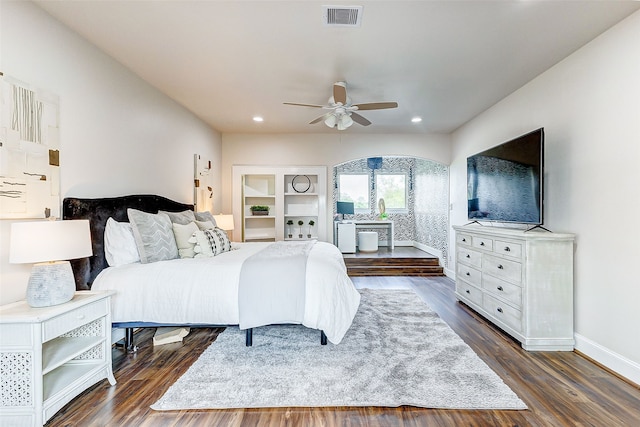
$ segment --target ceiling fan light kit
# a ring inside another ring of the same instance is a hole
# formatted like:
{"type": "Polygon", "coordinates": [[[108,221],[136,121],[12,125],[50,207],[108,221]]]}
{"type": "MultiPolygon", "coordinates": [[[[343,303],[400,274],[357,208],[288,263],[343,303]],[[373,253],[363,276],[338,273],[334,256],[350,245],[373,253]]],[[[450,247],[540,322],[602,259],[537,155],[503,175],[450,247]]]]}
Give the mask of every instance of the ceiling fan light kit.
{"type": "Polygon", "coordinates": [[[315,124],[324,121],[325,125],[331,128],[336,128],[339,130],[344,130],[348,128],[355,122],[363,126],[367,126],[371,124],[369,120],[355,112],[359,110],[373,110],[395,108],[398,106],[397,102],[383,102],[359,104],[352,104],[351,98],[347,96],[346,83],[341,81],[333,84],[333,96],[329,98],[327,106],[311,104],[285,102],[284,104],[289,105],[326,109],[331,111],[311,121],[310,124],[315,124]]]}

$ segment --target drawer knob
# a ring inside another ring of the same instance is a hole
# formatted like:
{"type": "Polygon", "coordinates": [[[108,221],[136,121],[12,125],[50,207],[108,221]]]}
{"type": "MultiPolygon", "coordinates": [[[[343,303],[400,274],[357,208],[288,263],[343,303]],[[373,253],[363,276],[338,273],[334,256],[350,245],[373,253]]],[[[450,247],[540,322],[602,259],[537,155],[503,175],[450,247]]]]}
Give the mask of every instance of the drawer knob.
{"type": "Polygon", "coordinates": [[[497,289],[497,290],[502,291],[503,291],[503,287],[502,286],[498,286],[497,289]]]}
{"type": "Polygon", "coordinates": [[[505,252],[510,252],[510,247],[506,246],[504,249],[505,252]]]}
{"type": "Polygon", "coordinates": [[[500,307],[498,307],[497,310],[499,313],[503,313],[503,309],[500,307]]]}
{"type": "Polygon", "coordinates": [[[467,289],[466,292],[468,294],[470,294],[470,290],[467,289]]]}
{"type": "Polygon", "coordinates": [[[466,274],[465,272],[466,276],[470,276],[470,272],[466,272],[466,274]]]}
{"type": "Polygon", "coordinates": [[[485,246],[485,244],[486,243],[482,242],[481,241],[480,246],[485,246]]]}
{"type": "Polygon", "coordinates": [[[461,242],[462,240],[462,242],[466,242],[466,238],[462,238],[461,242]]]}
{"type": "Polygon", "coordinates": [[[468,254],[467,253],[466,258],[470,258],[470,254],[468,254]]]}
{"type": "Polygon", "coordinates": [[[499,269],[504,269],[503,264],[502,266],[501,264],[496,267],[499,269]]]}

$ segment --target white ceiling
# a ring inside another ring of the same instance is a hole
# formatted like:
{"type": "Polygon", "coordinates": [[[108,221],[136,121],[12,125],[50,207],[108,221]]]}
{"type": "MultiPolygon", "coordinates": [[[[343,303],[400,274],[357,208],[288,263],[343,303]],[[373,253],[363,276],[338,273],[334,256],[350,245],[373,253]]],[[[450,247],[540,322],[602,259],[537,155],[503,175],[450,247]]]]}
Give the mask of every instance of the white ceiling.
{"type": "Polygon", "coordinates": [[[324,110],[283,105],[285,101],[326,105],[335,81],[346,80],[353,103],[398,101],[398,109],[362,112],[373,124],[365,128],[357,124],[343,132],[408,133],[450,132],[523,85],[638,9],[640,2],[631,1],[337,1],[135,1],[35,1],[45,10],[222,133],[299,133],[340,132],[321,123],[312,125],[307,123],[322,114],[324,110]],[[323,25],[323,5],[363,5],[362,24],[356,28],[330,28],[323,25]],[[414,115],[424,119],[419,125],[409,122],[414,115]],[[259,124],[252,121],[254,115],[264,116],[264,122],[259,124]]]}

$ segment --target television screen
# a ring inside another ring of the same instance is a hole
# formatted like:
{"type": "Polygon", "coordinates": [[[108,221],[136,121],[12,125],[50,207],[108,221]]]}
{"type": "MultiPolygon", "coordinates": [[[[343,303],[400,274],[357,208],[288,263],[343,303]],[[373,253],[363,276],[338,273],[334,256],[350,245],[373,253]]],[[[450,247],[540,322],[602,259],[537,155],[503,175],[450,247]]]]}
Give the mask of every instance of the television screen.
{"type": "Polygon", "coordinates": [[[541,128],[467,158],[467,175],[468,219],[475,221],[487,221],[506,222],[541,225],[543,220],[543,170],[544,148],[544,129],[541,128]]]}

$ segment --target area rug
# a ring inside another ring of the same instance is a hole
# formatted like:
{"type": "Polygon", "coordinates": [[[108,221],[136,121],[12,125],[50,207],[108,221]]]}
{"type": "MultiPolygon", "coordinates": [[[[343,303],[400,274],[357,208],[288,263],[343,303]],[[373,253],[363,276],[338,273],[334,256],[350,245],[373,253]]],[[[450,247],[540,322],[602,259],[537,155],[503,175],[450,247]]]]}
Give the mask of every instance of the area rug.
{"type": "Polygon", "coordinates": [[[351,327],[340,344],[320,346],[319,331],[295,325],[262,327],[254,330],[253,347],[245,347],[244,332],[235,327],[227,328],[151,408],[157,410],[287,407],[368,406],[393,407],[404,405],[429,408],[470,409],[527,409],[526,405],[517,396],[473,351],[451,328],[411,290],[376,290],[362,289],[361,305],[351,327]]]}

